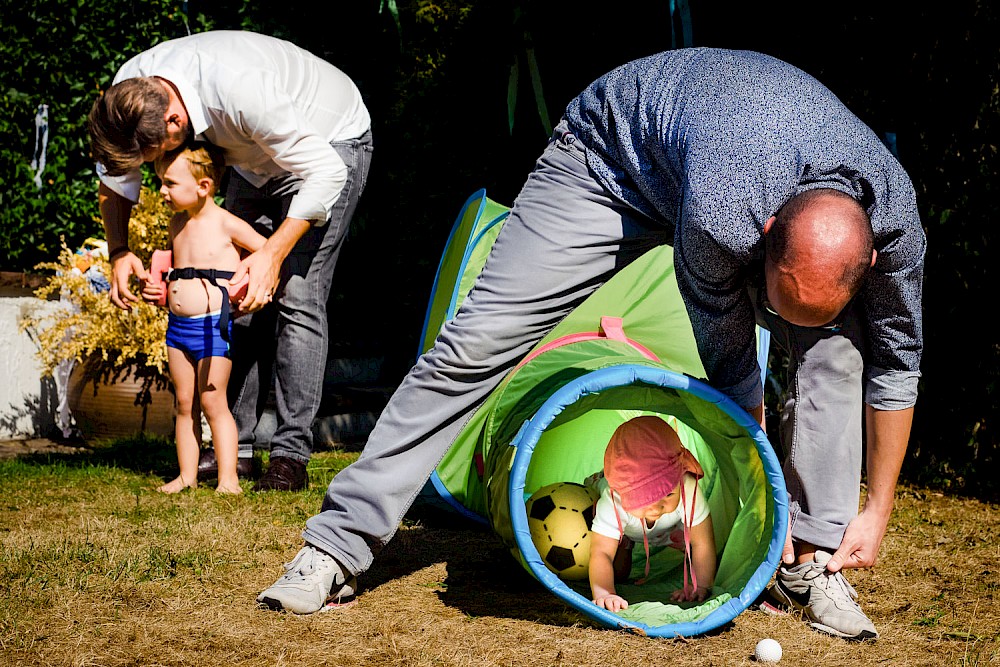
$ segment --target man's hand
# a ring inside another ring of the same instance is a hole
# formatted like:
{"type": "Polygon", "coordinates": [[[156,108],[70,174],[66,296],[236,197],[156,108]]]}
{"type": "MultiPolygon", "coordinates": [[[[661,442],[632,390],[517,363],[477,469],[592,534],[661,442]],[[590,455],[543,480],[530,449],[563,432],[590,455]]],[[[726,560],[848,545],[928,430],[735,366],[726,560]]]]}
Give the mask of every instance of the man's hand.
{"type": "Polygon", "coordinates": [[[148,280],[148,274],[139,259],[128,250],[118,250],[128,248],[128,223],[133,205],[133,202],[114,191],[102,182],[98,189],[99,207],[105,229],[109,252],[115,253],[109,259],[111,266],[110,300],[116,307],[131,311],[131,304],[139,302],[139,298],[131,293],[128,286],[130,276],[134,274],[141,280],[148,280]]]}
{"type": "Polygon", "coordinates": [[[786,565],[795,565],[796,556],[793,545],[792,536],[791,522],[789,519],[781,560],[786,565]]]}
{"type": "Polygon", "coordinates": [[[110,299],[115,306],[127,310],[131,310],[131,304],[139,302],[140,298],[129,291],[129,277],[134,274],[140,281],[148,281],[149,275],[141,262],[132,252],[126,252],[112,259],[112,278],[110,288],[110,299]]]}
{"type": "Polygon", "coordinates": [[[249,278],[245,294],[239,304],[239,313],[252,313],[260,310],[271,302],[279,282],[281,265],[284,258],[275,255],[266,245],[243,259],[230,281],[231,285],[239,282],[245,277],[249,278]]]}
{"type": "Polygon", "coordinates": [[[760,426],[766,435],[766,428],[765,409],[763,400],[760,405],[748,410],[748,412],[751,416],[760,426]]]}
{"type": "Polygon", "coordinates": [[[827,565],[827,571],[836,572],[843,568],[862,568],[873,567],[877,562],[879,549],[886,530],[888,516],[882,517],[868,510],[863,510],[856,518],[849,523],[839,548],[833,555],[827,565]]]}
{"type": "Polygon", "coordinates": [[[297,242],[304,236],[311,226],[309,221],[287,217],[260,249],[243,259],[230,281],[235,284],[248,275],[249,281],[246,295],[240,304],[239,309],[240,314],[250,313],[258,311],[270,303],[278,288],[281,274],[281,266],[297,242]]]}

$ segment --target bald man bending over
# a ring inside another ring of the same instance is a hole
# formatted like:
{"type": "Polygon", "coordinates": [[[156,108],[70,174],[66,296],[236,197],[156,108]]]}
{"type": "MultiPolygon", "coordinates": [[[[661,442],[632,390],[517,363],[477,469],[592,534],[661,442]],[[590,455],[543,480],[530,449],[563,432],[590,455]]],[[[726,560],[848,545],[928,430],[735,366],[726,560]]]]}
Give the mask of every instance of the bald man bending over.
{"type": "Polygon", "coordinates": [[[383,412],[359,460],[333,478],[321,511],[306,522],[305,545],[280,579],[257,598],[269,607],[303,614],[319,610],[329,596],[343,597],[355,591],[355,576],[367,569],[471,414],[526,353],[567,314],[624,266],[657,244],[673,244],[675,270],[709,382],[763,422],[763,388],[756,353],[756,323],[762,324],[789,353],[791,377],[781,423],[785,475],[791,498],[790,537],[772,590],[816,629],[855,641],[877,637],[875,626],[861,608],[841,569],[874,566],[892,508],[894,491],[910,433],[922,349],[921,302],[925,242],[910,178],[874,133],[813,77],[782,61],[754,52],[698,48],[668,51],[628,63],[599,78],[572,101],[511,209],[484,269],[454,319],[411,370],[383,412]],[[863,432],[867,442],[867,495],[859,514],[863,432]]]}

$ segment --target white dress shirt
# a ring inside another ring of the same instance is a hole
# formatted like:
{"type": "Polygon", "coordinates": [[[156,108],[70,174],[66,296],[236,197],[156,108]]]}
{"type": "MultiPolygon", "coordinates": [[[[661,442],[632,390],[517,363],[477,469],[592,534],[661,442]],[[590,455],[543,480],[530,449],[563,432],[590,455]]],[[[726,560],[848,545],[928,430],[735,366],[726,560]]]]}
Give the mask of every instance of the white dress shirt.
{"type": "MultiPolygon", "coordinates": [[[[114,83],[134,77],[157,76],[174,84],[188,113],[191,129],[196,139],[208,141],[224,150],[226,162],[258,188],[270,179],[290,173],[302,178],[302,186],[291,202],[287,217],[325,223],[346,182],[347,166],[329,143],[359,138],[371,127],[370,117],[357,86],[346,74],[322,59],[285,40],[246,31],[210,31],[163,42],[129,60],[116,74],[114,83]]],[[[97,171],[103,183],[119,194],[137,203],[141,184],[139,168],[121,177],[110,177],[99,163],[97,171]]]]}

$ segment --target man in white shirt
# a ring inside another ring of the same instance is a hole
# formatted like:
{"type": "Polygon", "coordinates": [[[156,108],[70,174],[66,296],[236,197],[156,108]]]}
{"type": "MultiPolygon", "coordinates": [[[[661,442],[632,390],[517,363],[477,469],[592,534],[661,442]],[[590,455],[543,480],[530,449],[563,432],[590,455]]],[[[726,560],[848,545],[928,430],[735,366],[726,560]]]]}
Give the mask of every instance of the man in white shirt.
{"type": "MultiPolygon", "coordinates": [[[[140,165],[195,138],[223,148],[229,173],[224,193],[225,207],[249,222],[268,239],[263,248],[244,258],[232,281],[250,278],[241,311],[252,314],[235,320],[233,330],[233,374],[229,399],[239,428],[241,473],[248,474],[255,428],[265,406],[274,365],[278,425],[271,441],[270,466],[253,490],[295,490],[307,487],[306,466],[312,451],[312,422],[319,408],[328,347],[327,302],[336,261],[367,178],[372,149],[370,116],[356,85],[345,73],[322,59],[284,40],[245,31],[210,31],[164,42],[130,59],[117,73],[112,86],[95,102],[87,123],[100,180],[99,199],[112,265],[110,297],[114,304],[127,310],[140,298],[129,289],[129,277],[147,279],[148,273],[128,246],[128,221],[141,186],[140,165]]],[[[198,470],[211,470],[210,460],[198,470]]]]}

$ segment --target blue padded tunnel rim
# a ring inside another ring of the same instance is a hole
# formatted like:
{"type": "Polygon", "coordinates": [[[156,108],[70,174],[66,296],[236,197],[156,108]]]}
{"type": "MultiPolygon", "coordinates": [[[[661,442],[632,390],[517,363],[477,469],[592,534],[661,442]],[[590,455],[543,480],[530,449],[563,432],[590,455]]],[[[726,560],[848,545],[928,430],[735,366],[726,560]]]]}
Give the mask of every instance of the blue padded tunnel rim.
{"type": "MultiPolygon", "coordinates": [[[[489,522],[485,517],[469,509],[453,496],[435,469],[431,474],[429,484],[447,506],[462,516],[478,524],[488,526],[489,522]]],[[[758,349],[758,362],[761,369],[762,381],[766,386],[768,353],[770,340],[770,332],[765,329],[759,329],[760,343],[758,349]]]]}
{"type": "Polygon", "coordinates": [[[652,637],[674,637],[695,636],[715,629],[731,621],[754,602],[767,585],[779,564],[788,524],[788,498],[780,464],[765,433],[754,419],[731,399],[699,380],[665,369],[629,364],[623,364],[593,371],[568,383],[553,393],[522,427],[510,446],[516,448],[509,480],[509,508],[512,526],[518,548],[534,576],[562,600],[597,622],[608,627],[628,630],[652,637]],[[543,432],[563,409],[586,394],[638,383],[642,383],[685,391],[716,405],[747,431],[752,438],[762,462],[763,470],[773,491],[775,520],[766,558],[756,569],[738,596],[732,598],[698,621],[652,626],[643,623],[628,621],[613,613],[598,606],[572,589],[544,565],[530,535],[523,498],[526,475],[534,448],[543,432]]]}
{"type": "Polygon", "coordinates": [[[442,501],[446,503],[449,509],[456,512],[465,518],[482,525],[488,526],[489,522],[486,518],[467,508],[451,494],[435,469],[429,478],[429,482],[442,501]]]}

